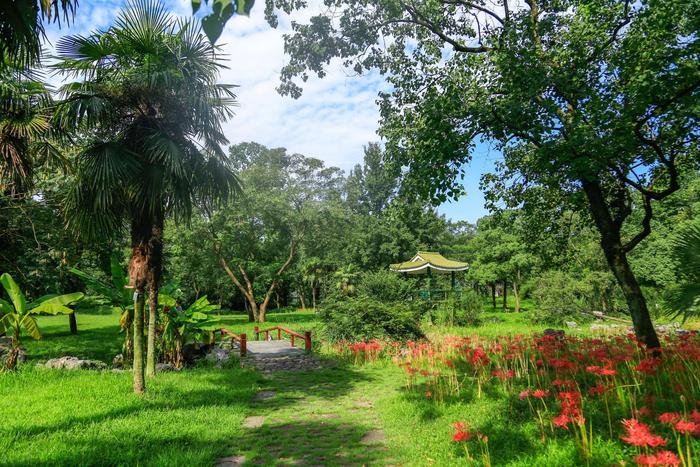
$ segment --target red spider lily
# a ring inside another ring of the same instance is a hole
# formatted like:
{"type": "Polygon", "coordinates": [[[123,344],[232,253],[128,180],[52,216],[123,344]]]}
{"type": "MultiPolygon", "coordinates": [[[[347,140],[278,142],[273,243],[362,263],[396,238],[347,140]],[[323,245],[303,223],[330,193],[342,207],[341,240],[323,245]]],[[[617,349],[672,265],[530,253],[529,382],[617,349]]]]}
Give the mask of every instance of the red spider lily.
{"type": "Polygon", "coordinates": [[[453,435],[452,440],[455,442],[463,442],[469,440],[471,437],[471,433],[464,431],[458,431],[453,435]]]}
{"type": "Polygon", "coordinates": [[[524,399],[530,396],[530,391],[528,390],[524,390],[519,393],[519,397],[520,399],[524,399]]]}
{"type": "Polygon", "coordinates": [[[588,389],[588,393],[591,395],[601,395],[601,394],[605,393],[606,389],[605,387],[601,385],[597,385],[588,389]]]}
{"type": "Polygon", "coordinates": [[[538,389],[532,392],[532,396],[536,398],[543,398],[547,396],[548,395],[548,391],[545,391],[541,389],[538,389]]]}
{"type": "Polygon", "coordinates": [[[603,369],[599,366],[588,366],[585,370],[589,373],[599,374],[599,372],[603,369]]]}
{"type": "Polygon", "coordinates": [[[642,447],[652,447],[665,446],[667,441],[660,436],[653,435],[647,425],[635,419],[626,419],[622,421],[627,435],[620,438],[626,443],[642,447]]]}
{"type": "Polygon", "coordinates": [[[634,369],[639,372],[651,375],[656,374],[657,371],[662,362],[661,358],[651,358],[645,359],[640,361],[639,363],[634,369]]]}
{"type": "Polygon", "coordinates": [[[638,456],[635,460],[636,463],[641,466],[676,466],[680,465],[680,460],[676,454],[665,449],[664,451],[660,451],[655,454],[644,455],[644,454],[638,456]]]}
{"type": "Polygon", "coordinates": [[[457,421],[452,424],[453,428],[457,431],[465,431],[468,427],[467,423],[463,421],[457,421]]]}
{"type": "Polygon", "coordinates": [[[674,424],[678,421],[681,420],[682,417],[680,413],[672,412],[665,412],[658,416],[658,421],[665,424],[674,424]]]}
{"type": "Polygon", "coordinates": [[[690,413],[690,419],[694,421],[695,422],[700,424],[700,412],[696,411],[698,410],[692,410],[694,411],[690,413]]]}
{"type": "Polygon", "coordinates": [[[598,373],[599,375],[604,376],[613,376],[617,375],[617,371],[613,369],[603,368],[598,373]]]}
{"type": "Polygon", "coordinates": [[[697,432],[700,427],[699,425],[692,421],[684,420],[678,420],[673,426],[674,430],[680,433],[692,433],[697,432]]]}
{"type": "Polygon", "coordinates": [[[429,389],[427,390],[426,391],[426,396],[427,398],[431,398],[432,397],[432,393],[429,389]]]}
{"type": "Polygon", "coordinates": [[[554,426],[568,430],[568,424],[572,421],[569,416],[565,413],[562,412],[561,414],[556,417],[552,420],[554,425],[554,426]]]}

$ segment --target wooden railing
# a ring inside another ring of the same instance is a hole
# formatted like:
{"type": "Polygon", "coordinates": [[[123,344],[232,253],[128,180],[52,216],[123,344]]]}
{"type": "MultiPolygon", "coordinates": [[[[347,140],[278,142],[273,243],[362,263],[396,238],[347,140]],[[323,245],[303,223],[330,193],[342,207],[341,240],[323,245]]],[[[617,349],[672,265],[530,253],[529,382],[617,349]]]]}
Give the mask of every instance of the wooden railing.
{"type": "Polygon", "coordinates": [[[221,334],[221,338],[222,344],[225,337],[227,336],[234,340],[238,342],[239,344],[240,353],[241,357],[245,357],[247,353],[247,337],[245,333],[238,335],[225,328],[221,328],[214,331],[214,333],[218,332],[221,334]]]}
{"type": "Polygon", "coordinates": [[[290,343],[293,348],[295,345],[295,338],[303,339],[306,352],[310,352],[312,348],[311,333],[310,331],[305,331],[303,335],[294,331],[289,330],[280,326],[276,326],[266,329],[261,330],[258,326],[254,326],[255,340],[259,340],[260,334],[265,333],[265,340],[270,340],[270,332],[277,330],[277,340],[281,340],[283,332],[290,336],[290,343]]]}

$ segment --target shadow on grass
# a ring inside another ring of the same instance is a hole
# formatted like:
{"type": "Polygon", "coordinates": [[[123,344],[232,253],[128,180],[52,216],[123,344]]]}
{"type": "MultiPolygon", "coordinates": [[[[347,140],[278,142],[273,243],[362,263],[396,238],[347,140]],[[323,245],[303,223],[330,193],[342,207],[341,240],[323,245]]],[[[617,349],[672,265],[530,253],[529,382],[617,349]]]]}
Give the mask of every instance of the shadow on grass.
{"type": "Polygon", "coordinates": [[[377,465],[386,455],[386,449],[380,444],[361,444],[360,442],[367,432],[367,428],[358,424],[331,420],[303,420],[281,423],[266,423],[261,427],[249,430],[241,439],[237,454],[244,454],[247,460],[257,465],[271,465],[277,463],[285,465],[293,464],[316,465],[377,465]]]}

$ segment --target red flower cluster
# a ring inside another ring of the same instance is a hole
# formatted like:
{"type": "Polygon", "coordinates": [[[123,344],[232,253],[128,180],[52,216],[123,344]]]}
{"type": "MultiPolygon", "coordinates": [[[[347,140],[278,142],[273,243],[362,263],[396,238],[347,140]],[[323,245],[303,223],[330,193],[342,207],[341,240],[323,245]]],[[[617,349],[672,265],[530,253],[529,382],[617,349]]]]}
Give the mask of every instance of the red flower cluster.
{"type": "Polygon", "coordinates": [[[638,465],[643,466],[676,466],[680,465],[680,460],[676,454],[668,450],[664,450],[653,454],[643,454],[638,456],[635,460],[638,465]]]}
{"type": "Polygon", "coordinates": [[[644,423],[640,422],[636,419],[625,419],[622,422],[626,432],[626,436],[621,437],[623,441],[629,444],[642,447],[651,447],[666,446],[666,440],[660,436],[654,435],[650,431],[649,426],[644,423]]]}

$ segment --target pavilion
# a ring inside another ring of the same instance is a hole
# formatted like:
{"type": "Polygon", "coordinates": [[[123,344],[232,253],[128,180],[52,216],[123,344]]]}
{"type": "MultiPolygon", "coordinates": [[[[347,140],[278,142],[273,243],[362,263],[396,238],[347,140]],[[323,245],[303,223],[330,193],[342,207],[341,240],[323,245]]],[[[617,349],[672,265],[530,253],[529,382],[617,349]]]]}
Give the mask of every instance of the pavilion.
{"type": "Polygon", "coordinates": [[[441,274],[451,273],[451,286],[454,291],[456,283],[455,273],[461,271],[466,271],[469,267],[468,263],[451,260],[446,258],[437,252],[419,251],[411,260],[404,262],[390,265],[390,270],[396,272],[410,274],[426,274],[432,283],[432,271],[441,274]]]}

